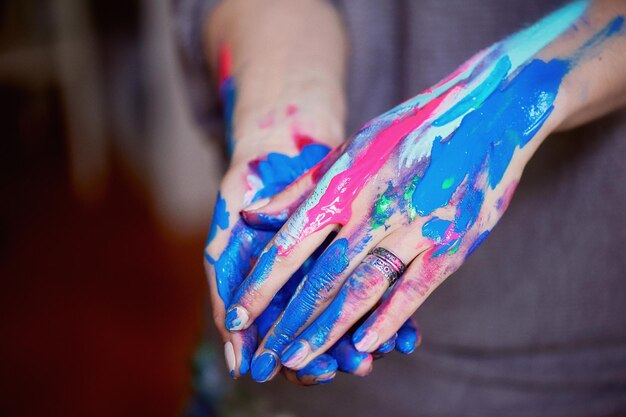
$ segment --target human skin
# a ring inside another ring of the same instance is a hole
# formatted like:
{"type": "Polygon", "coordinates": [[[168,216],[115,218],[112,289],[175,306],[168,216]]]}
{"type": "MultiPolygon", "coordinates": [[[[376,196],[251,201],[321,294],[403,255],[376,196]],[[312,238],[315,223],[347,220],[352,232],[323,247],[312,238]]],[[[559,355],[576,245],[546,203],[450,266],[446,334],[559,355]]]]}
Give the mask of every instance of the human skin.
{"type": "Polygon", "coordinates": [[[488,235],[507,208],[527,162],[551,132],[572,128],[626,104],[626,43],[624,33],[625,1],[574,2],[530,27],[482,51],[436,85],[366,124],[342,149],[339,158],[311,189],[309,197],[288,217],[292,192],[301,193],[306,186],[293,185],[264,205],[248,208],[242,213],[247,222],[258,227],[270,219],[274,224],[287,221],[259,256],[260,261],[235,294],[228,309],[227,327],[234,333],[246,329],[297,266],[333,231],[338,233],[326,252],[333,252],[330,263],[323,253],[309,274],[257,350],[256,360],[269,351],[281,356],[282,365],[297,371],[324,352],[360,320],[365,320],[351,337],[358,351],[371,352],[379,348],[445,279],[458,269],[488,235]],[[390,249],[409,267],[375,311],[370,314],[390,285],[379,271],[361,261],[374,246],[390,249]]]}
{"type": "MultiPolygon", "coordinates": [[[[331,165],[333,154],[324,159],[331,149],[342,142],[345,109],[343,83],[346,45],[340,22],[333,8],[323,1],[305,0],[230,0],[221,2],[206,23],[207,57],[215,73],[219,73],[218,85],[225,111],[228,147],[232,155],[228,169],[221,183],[205,253],[205,266],[209,279],[213,316],[225,344],[226,365],[234,378],[250,372],[250,362],[257,345],[258,337],[264,335],[283,309],[311,262],[301,268],[250,327],[242,332],[231,334],[224,328],[225,310],[234,291],[250,271],[262,249],[273,237],[277,229],[270,223],[259,229],[251,227],[239,218],[239,211],[249,204],[265,201],[304,174],[311,185],[316,176],[331,165]]],[[[373,357],[368,353],[358,352],[349,340],[338,344],[331,352],[297,373],[287,372],[287,379],[307,385],[331,381],[337,370],[364,376],[371,371],[373,357]]],[[[397,349],[411,352],[417,342],[416,332],[408,332],[397,349]]],[[[263,367],[252,368],[252,376],[261,381],[270,376],[263,367]]],[[[297,205],[303,197],[294,193],[292,205],[297,205]]],[[[405,327],[410,328],[415,325],[409,321],[405,327]]]]}

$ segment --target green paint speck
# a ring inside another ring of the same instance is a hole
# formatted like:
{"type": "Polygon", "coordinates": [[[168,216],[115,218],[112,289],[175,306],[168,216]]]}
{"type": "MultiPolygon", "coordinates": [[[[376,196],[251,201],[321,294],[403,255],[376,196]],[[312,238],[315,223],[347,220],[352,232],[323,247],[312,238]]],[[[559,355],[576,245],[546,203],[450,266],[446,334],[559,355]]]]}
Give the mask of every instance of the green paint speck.
{"type": "Polygon", "coordinates": [[[453,185],[454,181],[454,177],[450,177],[445,180],[444,181],[442,184],[442,189],[448,189],[453,185]]]}

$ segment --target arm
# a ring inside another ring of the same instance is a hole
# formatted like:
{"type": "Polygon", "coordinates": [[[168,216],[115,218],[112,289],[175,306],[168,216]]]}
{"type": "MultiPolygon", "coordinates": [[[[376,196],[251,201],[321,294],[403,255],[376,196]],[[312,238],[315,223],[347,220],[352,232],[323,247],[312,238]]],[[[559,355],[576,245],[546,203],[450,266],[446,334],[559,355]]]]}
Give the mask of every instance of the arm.
{"type": "MultiPolygon", "coordinates": [[[[379,246],[393,251],[408,268],[391,292],[357,330],[352,338],[359,351],[370,352],[378,348],[468,256],[479,246],[505,212],[526,163],[551,132],[584,123],[624,104],[626,88],[626,38],[623,34],[626,1],[575,2],[477,54],[446,79],[370,122],[355,136],[306,201],[294,212],[260,257],[268,257],[267,268],[253,271],[234,296],[229,312],[243,312],[252,319],[293,267],[332,230],[340,230],[327,251],[334,251],[333,261],[313,266],[324,271],[306,282],[290,301],[275,328],[278,335],[289,329],[294,335],[291,346],[281,352],[282,364],[296,370],[323,352],[378,303],[390,284],[384,272],[371,262],[362,262],[370,250],[379,246]]],[[[289,190],[275,198],[261,209],[244,213],[251,223],[282,214],[289,190]]],[[[262,343],[261,349],[271,341],[271,333],[262,343]]]]}

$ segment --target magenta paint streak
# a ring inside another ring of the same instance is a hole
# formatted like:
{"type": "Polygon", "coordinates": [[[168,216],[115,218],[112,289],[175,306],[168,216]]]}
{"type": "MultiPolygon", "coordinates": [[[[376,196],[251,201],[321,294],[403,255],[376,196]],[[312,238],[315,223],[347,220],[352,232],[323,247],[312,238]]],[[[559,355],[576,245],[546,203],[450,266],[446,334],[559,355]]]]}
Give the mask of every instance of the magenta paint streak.
{"type": "MultiPolygon", "coordinates": [[[[376,174],[387,160],[398,144],[402,140],[410,133],[425,123],[435,112],[448,95],[455,93],[458,88],[453,88],[427,103],[423,107],[400,119],[393,121],[391,125],[383,129],[356,157],[351,167],[337,175],[329,181],[328,191],[323,194],[317,204],[306,213],[307,219],[307,225],[301,232],[299,238],[304,239],[327,225],[332,223],[344,225],[349,221],[352,215],[351,206],[353,201],[372,176],[376,174]]],[[[279,255],[283,256],[288,254],[292,248],[279,246],[279,255]]]]}

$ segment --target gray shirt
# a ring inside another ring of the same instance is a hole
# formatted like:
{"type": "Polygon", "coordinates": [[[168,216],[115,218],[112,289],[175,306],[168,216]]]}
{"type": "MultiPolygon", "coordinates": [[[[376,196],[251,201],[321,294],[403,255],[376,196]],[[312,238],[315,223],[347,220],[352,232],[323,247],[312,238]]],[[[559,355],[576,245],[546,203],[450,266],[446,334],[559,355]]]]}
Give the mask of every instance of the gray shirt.
{"type": "MultiPolygon", "coordinates": [[[[624,218],[626,203],[626,112],[620,111],[580,128],[548,138],[528,165],[507,213],[478,251],[426,301],[417,313],[424,337],[424,345],[409,358],[395,354],[375,363],[374,373],[365,379],[342,377],[327,386],[311,389],[297,388],[285,382],[248,385],[251,391],[270,400],[274,408],[289,411],[298,416],[340,415],[369,416],[391,415],[406,416],[626,416],[626,222],[624,218]]],[[[366,121],[438,81],[475,52],[534,21],[565,2],[542,0],[485,0],[478,2],[463,0],[346,0],[336,2],[348,28],[351,44],[348,82],[349,130],[354,130],[366,121]]],[[[212,107],[197,111],[205,121],[212,120],[212,107]]]]}

